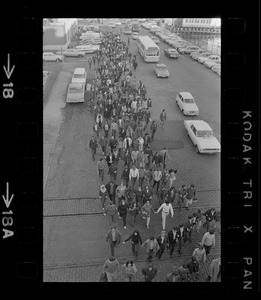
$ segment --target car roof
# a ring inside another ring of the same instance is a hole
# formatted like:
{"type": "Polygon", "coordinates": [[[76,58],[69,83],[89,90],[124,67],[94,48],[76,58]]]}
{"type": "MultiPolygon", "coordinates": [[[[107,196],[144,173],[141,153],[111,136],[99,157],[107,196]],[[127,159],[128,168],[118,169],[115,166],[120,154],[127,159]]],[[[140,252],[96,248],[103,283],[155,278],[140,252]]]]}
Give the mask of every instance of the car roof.
{"type": "Polygon", "coordinates": [[[75,67],[74,74],[84,74],[85,72],[85,68],[76,68],[75,67]]]}
{"type": "Polygon", "coordinates": [[[77,88],[81,87],[81,89],[84,85],[81,83],[70,83],[69,86],[71,88],[76,87],[77,88]]]}
{"type": "Polygon", "coordinates": [[[164,64],[156,64],[157,67],[166,67],[166,65],[164,64]]]}
{"type": "Polygon", "coordinates": [[[193,124],[197,131],[198,130],[212,130],[212,129],[209,125],[209,124],[202,120],[185,120],[187,121],[183,121],[189,123],[189,124],[193,124]]]}
{"type": "Polygon", "coordinates": [[[194,99],[192,95],[188,92],[179,92],[179,93],[183,98],[188,99],[194,99]]]}
{"type": "Polygon", "coordinates": [[[177,50],[172,48],[169,48],[164,50],[173,51],[177,52],[177,50]]]}

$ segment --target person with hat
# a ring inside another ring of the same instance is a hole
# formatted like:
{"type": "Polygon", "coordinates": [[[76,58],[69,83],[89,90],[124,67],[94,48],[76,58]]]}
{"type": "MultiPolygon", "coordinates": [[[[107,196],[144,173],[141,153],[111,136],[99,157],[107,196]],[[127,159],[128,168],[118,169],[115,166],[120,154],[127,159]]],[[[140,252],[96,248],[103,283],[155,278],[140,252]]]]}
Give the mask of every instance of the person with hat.
{"type": "Polygon", "coordinates": [[[204,264],[206,261],[206,252],[205,248],[204,248],[202,243],[200,241],[199,246],[199,247],[194,250],[192,256],[195,257],[195,258],[198,262],[203,261],[204,264]]]}
{"type": "Polygon", "coordinates": [[[178,227],[176,226],[174,226],[173,229],[171,229],[168,233],[167,247],[169,248],[170,254],[170,258],[172,258],[173,254],[176,244],[178,241],[178,227]]]}
{"type": "Polygon", "coordinates": [[[163,255],[165,248],[167,244],[168,237],[165,230],[162,230],[160,235],[156,238],[157,242],[158,242],[159,248],[156,254],[156,258],[157,256],[160,261],[162,255],[163,255]]]}
{"type": "Polygon", "coordinates": [[[171,273],[169,273],[166,277],[165,282],[179,282],[180,280],[180,276],[178,270],[179,269],[175,266],[173,267],[172,268],[171,273]]]}
{"type": "Polygon", "coordinates": [[[156,277],[157,273],[157,269],[153,266],[152,262],[149,262],[147,268],[143,268],[141,271],[144,276],[145,283],[146,282],[150,282],[156,277]]]}
{"type": "Polygon", "coordinates": [[[114,248],[122,242],[122,237],[120,231],[117,230],[115,226],[114,225],[106,235],[106,242],[108,242],[110,246],[111,250],[111,255],[114,256],[114,248]]]}
{"type": "Polygon", "coordinates": [[[110,258],[106,260],[103,266],[103,272],[105,272],[107,276],[107,280],[108,282],[112,282],[116,280],[117,278],[118,272],[120,268],[120,265],[117,259],[115,259],[112,255],[110,258]]]}
{"type": "Polygon", "coordinates": [[[170,202],[168,201],[170,200],[166,200],[165,203],[162,204],[158,209],[156,213],[159,213],[162,209],[162,229],[165,230],[166,222],[166,218],[169,214],[171,211],[171,216],[173,219],[174,213],[173,208],[170,202]]]}

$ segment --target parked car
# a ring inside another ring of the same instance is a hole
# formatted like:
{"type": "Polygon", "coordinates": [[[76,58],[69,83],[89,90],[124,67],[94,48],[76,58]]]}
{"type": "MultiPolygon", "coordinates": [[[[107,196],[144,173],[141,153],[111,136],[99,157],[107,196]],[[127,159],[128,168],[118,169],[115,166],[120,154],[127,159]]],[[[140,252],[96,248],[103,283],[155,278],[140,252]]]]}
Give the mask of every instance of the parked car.
{"type": "Polygon", "coordinates": [[[206,67],[210,68],[214,65],[219,64],[221,64],[221,60],[214,61],[210,60],[208,60],[203,63],[206,67]]]}
{"type": "Polygon", "coordinates": [[[70,49],[69,49],[62,51],[56,51],[56,54],[60,54],[59,55],[63,54],[65,56],[77,57],[81,57],[85,56],[85,52],[83,51],[78,50],[73,48],[70,49]]]}
{"type": "Polygon", "coordinates": [[[151,39],[154,43],[159,44],[159,42],[160,42],[158,38],[154,36],[150,36],[151,39]]]}
{"type": "Polygon", "coordinates": [[[213,131],[209,125],[209,124],[202,120],[185,120],[184,123],[185,128],[187,131],[188,136],[191,138],[192,142],[195,146],[197,154],[198,153],[210,153],[208,154],[216,153],[221,151],[221,147],[219,142],[214,135],[213,131]]]}
{"type": "Polygon", "coordinates": [[[43,55],[43,61],[55,61],[59,62],[63,61],[63,56],[61,55],[55,54],[51,52],[44,52],[43,55]]]}
{"type": "Polygon", "coordinates": [[[168,72],[167,68],[165,64],[156,64],[154,68],[154,73],[155,73],[157,77],[164,77],[168,78],[169,76],[169,70],[168,72]]]}
{"type": "Polygon", "coordinates": [[[206,55],[204,56],[213,55],[205,50],[202,49],[194,52],[193,52],[190,54],[191,58],[196,59],[200,56],[204,57],[202,56],[206,55]]]}
{"type": "Polygon", "coordinates": [[[164,51],[165,55],[169,57],[170,58],[176,58],[180,57],[180,55],[177,50],[170,48],[169,49],[165,49],[164,51]]]}
{"type": "Polygon", "coordinates": [[[139,34],[137,32],[133,32],[132,35],[132,39],[136,40],[137,39],[138,39],[139,34]]]}
{"type": "Polygon", "coordinates": [[[187,46],[188,46],[192,45],[188,42],[182,41],[176,41],[174,42],[170,45],[173,45],[171,46],[178,50],[179,48],[183,48],[187,46]]]}
{"type": "Polygon", "coordinates": [[[94,45],[88,44],[86,45],[82,44],[84,45],[79,45],[74,48],[77,50],[82,51],[86,53],[86,54],[89,53],[93,53],[99,49],[99,45],[94,45]]]}
{"type": "Polygon", "coordinates": [[[215,64],[217,65],[213,65],[211,68],[212,70],[220,76],[221,74],[221,64],[215,64]]]}
{"type": "Polygon", "coordinates": [[[176,97],[176,103],[179,107],[184,115],[195,115],[195,116],[199,115],[199,110],[192,95],[188,92],[179,92],[177,96],[176,97]]]}
{"type": "Polygon", "coordinates": [[[209,55],[211,56],[203,57],[198,57],[197,60],[201,63],[203,63],[208,60],[217,61],[221,60],[220,59],[220,56],[214,55],[209,55]]]}
{"type": "Polygon", "coordinates": [[[80,83],[71,83],[70,85],[69,83],[68,90],[66,100],[67,104],[68,103],[84,102],[84,85],[80,83]]]}
{"type": "Polygon", "coordinates": [[[178,51],[182,54],[191,54],[193,52],[200,50],[200,48],[196,46],[186,46],[188,47],[178,48],[178,51]]]}
{"type": "Polygon", "coordinates": [[[87,79],[87,73],[85,69],[86,68],[75,68],[74,71],[72,78],[71,83],[79,83],[84,85],[84,87],[85,87],[87,79]]]}
{"type": "Polygon", "coordinates": [[[116,22],[115,25],[117,26],[121,26],[121,22],[116,22]]]}

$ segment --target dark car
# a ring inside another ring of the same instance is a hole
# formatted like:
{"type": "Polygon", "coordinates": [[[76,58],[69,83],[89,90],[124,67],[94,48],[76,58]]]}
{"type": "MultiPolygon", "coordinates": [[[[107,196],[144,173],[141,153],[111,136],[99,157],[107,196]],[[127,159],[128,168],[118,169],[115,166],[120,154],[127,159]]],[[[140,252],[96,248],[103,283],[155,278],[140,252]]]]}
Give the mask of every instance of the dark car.
{"type": "Polygon", "coordinates": [[[178,58],[180,55],[177,50],[171,48],[169,49],[165,49],[164,51],[165,55],[171,58],[178,58]]]}

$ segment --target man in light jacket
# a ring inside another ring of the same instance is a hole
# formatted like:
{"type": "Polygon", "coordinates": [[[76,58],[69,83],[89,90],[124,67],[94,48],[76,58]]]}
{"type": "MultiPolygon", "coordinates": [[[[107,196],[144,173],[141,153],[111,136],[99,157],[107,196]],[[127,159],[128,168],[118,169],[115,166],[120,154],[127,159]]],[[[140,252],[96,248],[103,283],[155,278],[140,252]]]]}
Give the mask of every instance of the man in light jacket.
{"type": "Polygon", "coordinates": [[[156,213],[159,213],[162,209],[162,229],[165,230],[166,222],[166,218],[169,214],[170,211],[171,213],[172,219],[174,215],[174,213],[173,208],[170,202],[168,201],[170,200],[166,200],[165,203],[162,204],[158,209],[156,213]]]}

